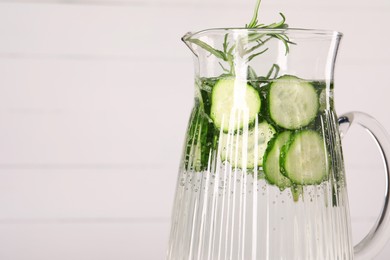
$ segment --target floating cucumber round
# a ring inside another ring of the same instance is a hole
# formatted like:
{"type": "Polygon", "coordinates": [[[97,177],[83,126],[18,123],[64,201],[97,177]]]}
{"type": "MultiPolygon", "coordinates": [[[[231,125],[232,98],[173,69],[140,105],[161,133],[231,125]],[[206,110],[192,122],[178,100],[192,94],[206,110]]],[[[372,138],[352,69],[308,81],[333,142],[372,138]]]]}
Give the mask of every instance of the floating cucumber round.
{"type": "Polygon", "coordinates": [[[282,169],[282,173],[291,180],[295,184],[305,185],[320,184],[328,175],[329,167],[329,163],[324,141],[318,132],[311,130],[302,130],[294,134],[286,145],[282,149],[280,160],[281,160],[280,164],[282,169]]]}
{"type": "Polygon", "coordinates": [[[317,114],[319,109],[319,99],[316,91],[313,85],[307,81],[293,76],[286,75],[277,79],[271,83],[268,95],[269,113],[272,120],[281,127],[292,130],[301,128],[307,125],[313,121],[317,114]]]}
{"type": "Polygon", "coordinates": [[[276,136],[271,140],[267,149],[264,156],[263,167],[264,172],[266,180],[271,184],[278,186],[282,190],[288,187],[291,187],[292,183],[290,179],[285,176],[281,173],[280,164],[280,153],[283,146],[289,141],[292,134],[291,131],[284,131],[276,136]]]}
{"type": "Polygon", "coordinates": [[[263,165],[263,157],[269,141],[271,140],[275,133],[275,129],[269,124],[265,120],[256,126],[240,134],[230,134],[222,133],[220,140],[221,140],[221,157],[222,161],[228,160],[232,167],[251,169],[258,167],[263,165]]]}
{"type": "Polygon", "coordinates": [[[210,116],[217,128],[222,129],[224,132],[240,130],[246,124],[250,124],[254,122],[261,107],[261,101],[260,96],[256,89],[244,81],[242,81],[232,78],[220,79],[214,86],[212,90],[210,116]]]}

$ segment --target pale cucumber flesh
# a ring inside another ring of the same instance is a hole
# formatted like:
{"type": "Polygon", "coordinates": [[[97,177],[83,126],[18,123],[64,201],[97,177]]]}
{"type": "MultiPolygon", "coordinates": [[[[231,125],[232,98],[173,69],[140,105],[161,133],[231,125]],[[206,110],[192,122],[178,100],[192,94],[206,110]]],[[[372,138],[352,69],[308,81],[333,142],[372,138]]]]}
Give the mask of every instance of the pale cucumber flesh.
{"type": "Polygon", "coordinates": [[[271,83],[270,87],[268,100],[269,104],[269,113],[272,120],[279,126],[283,128],[292,130],[301,128],[306,126],[314,120],[318,113],[319,107],[319,97],[313,85],[309,82],[293,76],[283,76],[271,83]]]}
{"type": "Polygon", "coordinates": [[[258,167],[263,165],[263,157],[266,149],[267,149],[269,141],[271,140],[275,133],[275,129],[269,124],[265,121],[264,121],[253,127],[247,131],[245,131],[241,134],[229,134],[223,133],[221,139],[221,157],[222,161],[228,161],[233,167],[251,169],[258,167]]]}
{"type": "Polygon", "coordinates": [[[319,184],[327,177],[329,169],[329,160],[324,141],[318,132],[311,130],[303,130],[294,134],[288,143],[283,148],[281,154],[281,166],[283,174],[290,179],[293,183],[301,185],[308,185],[319,184]]]}
{"type": "Polygon", "coordinates": [[[212,89],[211,98],[211,107],[210,116],[215,125],[218,129],[223,129],[224,132],[234,132],[244,127],[253,123],[257,117],[261,107],[261,101],[259,93],[255,88],[243,81],[228,78],[219,80],[212,89]]]}

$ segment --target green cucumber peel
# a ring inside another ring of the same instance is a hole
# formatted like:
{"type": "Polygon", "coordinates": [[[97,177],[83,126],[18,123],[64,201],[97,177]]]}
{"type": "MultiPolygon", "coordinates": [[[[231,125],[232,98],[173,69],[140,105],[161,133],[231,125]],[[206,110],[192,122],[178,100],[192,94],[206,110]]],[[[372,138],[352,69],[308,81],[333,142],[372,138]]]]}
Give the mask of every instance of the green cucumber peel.
{"type": "Polygon", "coordinates": [[[288,131],[284,131],[274,136],[268,144],[263,160],[263,169],[265,174],[265,178],[269,184],[275,185],[281,190],[285,189],[292,186],[291,180],[282,174],[280,167],[280,156],[282,147],[291,139],[292,132],[288,131]]]}

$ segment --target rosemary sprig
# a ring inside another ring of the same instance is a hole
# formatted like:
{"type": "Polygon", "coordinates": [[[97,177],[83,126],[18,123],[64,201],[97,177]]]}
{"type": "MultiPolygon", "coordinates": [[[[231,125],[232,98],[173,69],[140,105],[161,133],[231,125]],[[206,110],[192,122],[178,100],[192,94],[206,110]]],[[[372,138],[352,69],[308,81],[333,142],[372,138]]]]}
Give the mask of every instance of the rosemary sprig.
{"type": "MultiPolygon", "coordinates": [[[[255,32],[249,32],[247,36],[238,39],[235,44],[230,45],[228,38],[228,34],[225,34],[224,41],[222,45],[222,50],[217,49],[198,39],[188,39],[188,41],[197,45],[228,64],[229,68],[226,68],[220,61],[219,63],[225,73],[229,75],[235,75],[234,64],[234,56],[238,54],[245,62],[249,62],[269,50],[266,46],[266,43],[272,39],[276,39],[282,41],[285,47],[285,54],[287,55],[289,51],[289,45],[294,43],[289,40],[288,36],[280,32],[268,32],[260,33],[253,31],[255,32]]],[[[253,16],[250,22],[244,26],[247,29],[283,29],[288,28],[288,24],[286,22],[286,17],[280,12],[281,20],[278,22],[272,23],[267,25],[259,23],[258,18],[259,9],[260,9],[261,0],[257,0],[254,10],[253,16]]],[[[277,65],[273,65],[271,69],[273,71],[277,65]]],[[[276,70],[276,78],[278,70],[276,70]]],[[[271,75],[267,75],[268,78],[271,75]]]]}

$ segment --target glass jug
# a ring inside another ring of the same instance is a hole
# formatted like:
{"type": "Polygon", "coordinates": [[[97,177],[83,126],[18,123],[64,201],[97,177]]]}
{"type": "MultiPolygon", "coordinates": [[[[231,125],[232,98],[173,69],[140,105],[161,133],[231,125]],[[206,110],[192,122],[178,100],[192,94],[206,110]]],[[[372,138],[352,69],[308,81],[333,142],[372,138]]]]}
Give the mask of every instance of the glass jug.
{"type": "Polygon", "coordinates": [[[334,107],[333,82],[334,67],[337,51],[342,34],[330,31],[293,29],[212,29],[184,35],[183,40],[195,55],[195,102],[189,122],[176,188],[167,260],[195,259],[202,260],[227,259],[266,259],[270,260],[285,259],[303,260],[372,259],[385,244],[390,233],[389,227],[388,188],[390,153],[390,141],[384,129],[371,117],[363,113],[355,112],[337,117],[334,107]],[[382,152],[386,173],[386,186],[385,203],[380,216],[371,231],[355,248],[351,239],[351,227],[341,143],[341,138],[352,124],[361,125],[371,133],[382,152]]]}

